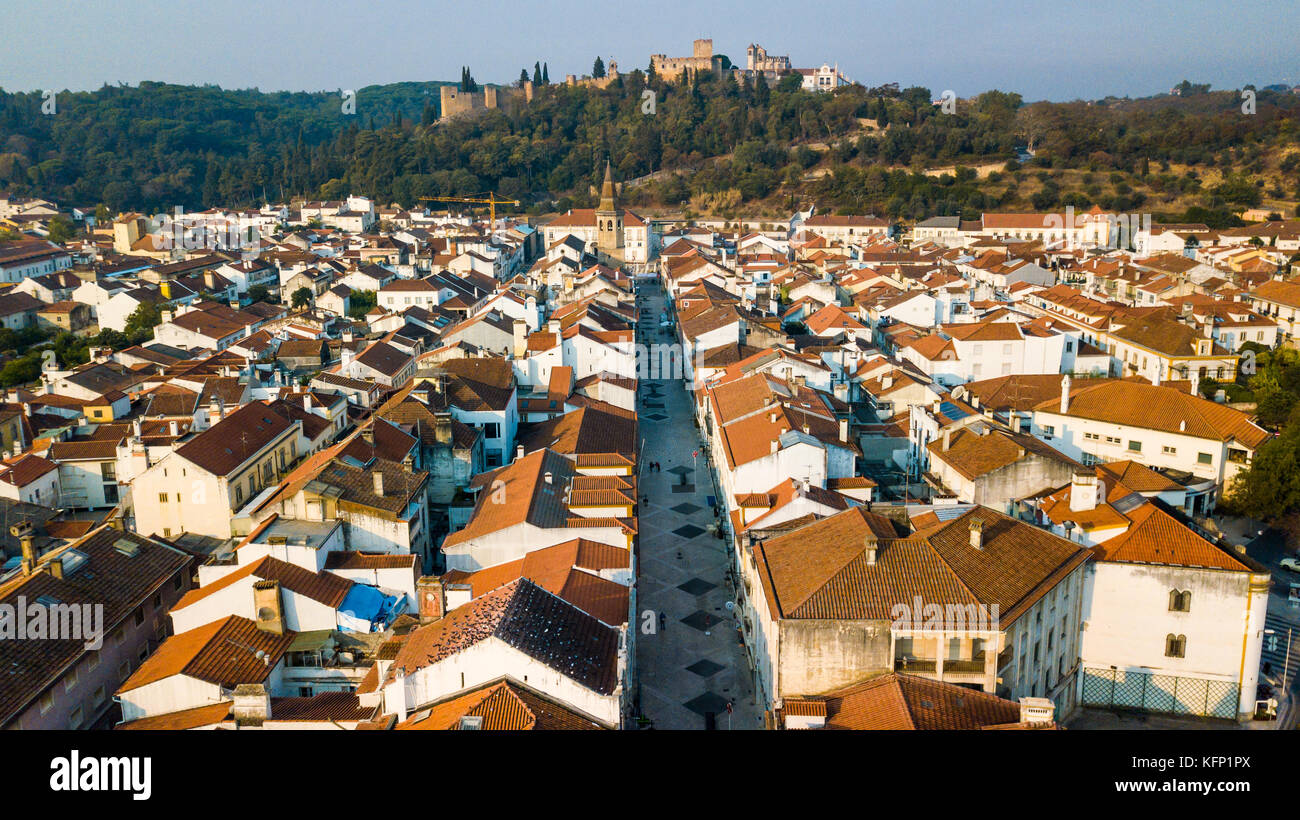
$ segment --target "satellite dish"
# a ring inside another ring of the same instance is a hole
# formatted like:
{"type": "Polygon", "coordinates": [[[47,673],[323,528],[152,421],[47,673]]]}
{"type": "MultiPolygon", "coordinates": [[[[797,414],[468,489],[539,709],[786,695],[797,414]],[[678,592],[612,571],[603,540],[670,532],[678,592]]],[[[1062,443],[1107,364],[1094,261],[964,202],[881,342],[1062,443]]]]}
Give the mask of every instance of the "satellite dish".
{"type": "Polygon", "coordinates": [[[724,605],[727,611],[733,611],[735,606],[734,602],[730,600],[727,600],[724,605]]]}

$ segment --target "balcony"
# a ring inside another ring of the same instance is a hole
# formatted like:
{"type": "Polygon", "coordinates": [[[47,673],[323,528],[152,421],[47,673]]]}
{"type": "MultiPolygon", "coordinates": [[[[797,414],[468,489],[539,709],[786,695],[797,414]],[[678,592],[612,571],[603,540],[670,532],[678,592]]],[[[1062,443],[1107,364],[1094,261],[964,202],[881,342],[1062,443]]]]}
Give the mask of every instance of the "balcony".
{"type": "Polygon", "coordinates": [[[937,665],[936,660],[919,658],[905,657],[895,659],[894,670],[897,672],[901,672],[913,674],[931,674],[935,673],[937,665]]]}
{"type": "Polygon", "coordinates": [[[943,670],[945,674],[984,674],[987,668],[985,657],[982,655],[972,659],[953,659],[945,660],[943,664],[943,670]]]}

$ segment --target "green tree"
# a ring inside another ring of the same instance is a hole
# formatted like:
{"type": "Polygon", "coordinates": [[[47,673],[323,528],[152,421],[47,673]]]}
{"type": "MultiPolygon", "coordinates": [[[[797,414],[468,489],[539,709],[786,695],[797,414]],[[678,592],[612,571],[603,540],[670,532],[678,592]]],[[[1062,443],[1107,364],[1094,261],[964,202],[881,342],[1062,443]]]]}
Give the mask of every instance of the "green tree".
{"type": "Polygon", "coordinates": [[[1249,466],[1234,477],[1227,494],[1227,508],[1234,512],[1271,523],[1300,512],[1300,413],[1294,409],[1280,436],[1264,441],[1256,451],[1249,466]]]}
{"type": "Polygon", "coordinates": [[[71,240],[76,235],[76,229],[72,222],[62,215],[58,215],[50,220],[48,228],[48,238],[50,241],[62,244],[71,240]]]}
{"type": "Polygon", "coordinates": [[[141,344],[153,339],[153,330],[161,321],[161,310],[155,303],[143,302],[128,316],[124,329],[125,335],[132,344],[141,344]]]}
{"type": "Polygon", "coordinates": [[[375,291],[355,290],[349,295],[349,302],[348,317],[358,319],[363,318],[367,313],[377,305],[377,297],[375,291]]]}
{"type": "Polygon", "coordinates": [[[595,59],[592,70],[592,77],[598,79],[604,78],[606,74],[605,64],[599,55],[595,59]]]}
{"type": "Polygon", "coordinates": [[[0,385],[7,387],[19,386],[33,382],[39,378],[41,370],[41,362],[39,358],[29,356],[25,356],[6,363],[0,370],[0,385]]]}
{"type": "Polygon", "coordinates": [[[295,290],[291,296],[291,306],[296,310],[301,310],[311,305],[313,294],[310,288],[303,286],[295,290]]]}

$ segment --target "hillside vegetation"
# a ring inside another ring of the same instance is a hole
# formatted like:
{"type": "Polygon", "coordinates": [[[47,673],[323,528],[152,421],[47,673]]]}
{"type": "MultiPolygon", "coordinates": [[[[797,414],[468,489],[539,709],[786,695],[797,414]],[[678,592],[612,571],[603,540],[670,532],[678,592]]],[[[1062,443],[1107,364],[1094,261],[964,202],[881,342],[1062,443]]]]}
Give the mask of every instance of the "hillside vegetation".
{"type": "Polygon", "coordinates": [[[438,83],[407,83],[359,89],[354,116],[343,113],[340,93],[278,93],[149,83],[58,95],[56,114],[42,114],[40,93],[0,93],[0,190],[48,197],[67,205],[105,204],[114,210],[245,206],[298,197],[336,199],[352,191],[408,206],[426,195],[460,196],[489,191],[525,201],[534,213],[592,204],[606,157],[612,158],[628,204],[654,214],[710,207],[723,216],[778,214],[815,202],[822,210],[878,213],[906,220],[940,214],[975,218],[983,210],[1041,210],[1069,205],[1229,224],[1243,207],[1264,207],[1292,217],[1300,194],[1299,96],[1258,91],[1255,114],[1244,114],[1239,92],[1195,90],[1184,96],[1025,105],[1015,93],[992,91],[958,102],[956,114],[943,113],[929,89],[852,86],[827,95],[799,91],[794,77],[773,87],[705,76],[674,85],[636,71],[605,89],[544,85],[529,106],[437,123],[438,83]],[[647,113],[646,90],[653,92],[653,112],[647,113]]]}

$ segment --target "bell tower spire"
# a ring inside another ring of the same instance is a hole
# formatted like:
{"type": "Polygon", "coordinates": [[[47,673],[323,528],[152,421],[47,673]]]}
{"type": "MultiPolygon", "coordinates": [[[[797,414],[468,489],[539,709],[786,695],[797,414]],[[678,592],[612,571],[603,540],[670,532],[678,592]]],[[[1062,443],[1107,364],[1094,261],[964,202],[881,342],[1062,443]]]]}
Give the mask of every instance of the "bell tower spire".
{"type": "Polygon", "coordinates": [[[611,161],[607,158],[599,205],[595,213],[598,231],[597,245],[599,250],[608,254],[617,255],[624,245],[624,214],[618,203],[616,187],[612,175],[611,161]]]}

